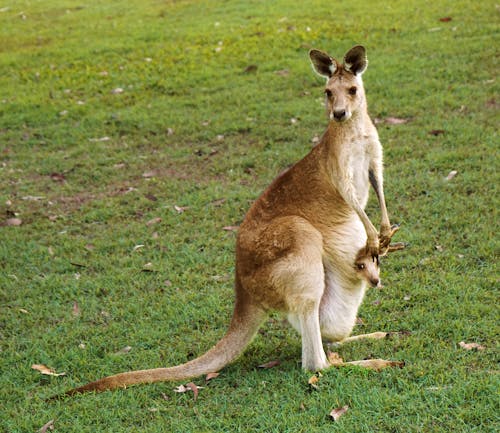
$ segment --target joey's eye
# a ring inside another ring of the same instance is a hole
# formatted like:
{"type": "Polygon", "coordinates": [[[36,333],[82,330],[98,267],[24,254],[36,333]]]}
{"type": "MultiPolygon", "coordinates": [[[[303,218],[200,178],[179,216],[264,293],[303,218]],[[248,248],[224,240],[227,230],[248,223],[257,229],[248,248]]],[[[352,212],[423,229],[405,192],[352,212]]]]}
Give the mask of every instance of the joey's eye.
{"type": "Polygon", "coordinates": [[[360,270],[364,270],[365,268],[365,264],[361,263],[360,264],[356,264],[357,269],[360,270]]]}
{"type": "Polygon", "coordinates": [[[333,97],[332,96],[332,91],[328,89],[325,90],[325,95],[329,98],[333,97]]]}
{"type": "Polygon", "coordinates": [[[349,88],[348,93],[351,95],[356,95],[357,91],[357,89],[354,85],[353,87],[349,88]]]}

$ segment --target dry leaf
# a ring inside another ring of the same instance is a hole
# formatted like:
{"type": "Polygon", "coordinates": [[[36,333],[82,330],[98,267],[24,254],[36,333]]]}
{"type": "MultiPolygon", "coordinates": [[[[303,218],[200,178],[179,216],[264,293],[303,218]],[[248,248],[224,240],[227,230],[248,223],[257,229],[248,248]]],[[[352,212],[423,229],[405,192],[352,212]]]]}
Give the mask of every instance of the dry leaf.
{"type": "Polygon", "coordinates": [[[38,371],[42,374],[45,375],[56,376],[62,376],[66,374],[67,373],[57,373],[53,370],[42,364],[34,364],[30,367],[33,369],[38,371]]]}
{"type": "Polygon", "coordinates": [[[64,182],[66,179],[64,174],[60,173],[55,173],[55,172],[51,174],[50,177],[53,181],[60,182],[64,182]]]}
{"type": "Polygon", "coordinates": [[[125,354],[129,353],[132,349],[132,347],[130,346],[126,346],[114,353],[117,355],[125,354]]]}
{"type": "Polygon", "coordinates": [[[29,311],[23,308],[20,308],[18,311],[24,314],[29,314],[29,311]]]}
{"type": "Polygon", "coordinates": [[[390,117],[386,117],[388,118],[385,118],[385,123],[392,125],[404,124],[409,122],[411,120],[407,118],[390,117]]]}
{"type": "Polygon", "coordinates": [[[337,352],[328,352],[327,355],[330,365],[334,366],[343,364],[343,360],[339,355],[337,352]]]}
{"type": "Polygon", "coordinates": [[[40,428],[38,432],[42,433],[46,433],[49,428],[52,432],[54,429],[54,419],[52,419],[43,426],[40,428]]]}
{"type": "Polygon", "coordinates": [[[145,178],[152,178],[156,176],[156,172],[152,170],[148,171],[147,171],[142,174],[142,177],[145,178]]]}
{"type": "Polygon", "coordinates": [[[281,362],[278,360],[274,360],[260,365],[259,364],[258,368],[267,369],[273,368],[274,367],[280,365],[281,362]]]}
{"type": "Polygon", "coordinates": [[[208,373],[206,376],[205,381],[208,382],[212,380],[213,379],[217,378],[220,374],[221,373],[214,372],[212,373],[208,373]]]}
{"type": "Polygon", "coordinates": [[[346,405],[345,406],[337,408],[332,410],[329,415],[332,419],[334,421],[338,421],[338,419],[348,411],[349,407],[350,406],[346,405]]]}
{"type": "Polygon", "coordinates": [[[6,226],[19,226],[22,224],[22,220],[18,218],[10,218],[6,220],[5,223],[6,226]]]}
{"type": "Polygon", "coordinates": [[[453,171],[450,171],[446,178],[447,182],[448,181],[454,178],[458,173],[459,172],[455,170],[451,170],[453,171]]]}
{"type": "Polygon", "coordinates": [[[281,70],[275,71],[275,74],[283,77],[287,77],[289,74],[289,70],[285,69],[281,70]]]}
{"type": "Polygon", "coordinates": [[[443,17],[438,20],[441,22],[448,22],[452,21],[452,17],[443,17]]]}
{"type": "Polygon", "coordinates": [[[163,220],[159,217],[157,217],[152,219],[147,222],[146,221],[146,226],[149,226],[160,223],[163,220]]]}
{"type": "Polygon", "coordinates": [[[487,348],[477,343],[466,343],[463,341],[462,340],[459,344],[459,346],[467,350],[475,350],[473,349],[479,350],[483,350],[487,348]]]}
{"type": "Polygon", "coordinates": [[[78,303],[75,301],[74,300],[72,311],[73,316],[75,316],[75,317],[80,315],[80,309],[78,303]]]}
{"type": "Polygon", "coordinates": [[[110,137],[106,136],[98,138],[90,138],[89,141],[92,142],[102,142],[109,141],[110,139],[110,137]]]}
{"type": "Polygon", "coordinates": [[[239,226],[226,226],[222,228],[223,230],[228,231],[232,231],[236,232],[239,228],[239,226]]]}
{"type": "Polygon", "coordinates": [[[432,135],[436,136],[441,135],[445,133],[445,130],[436,129],[434,130],[429,131],[429,134],[432,135]]]}
{"type": "Polygon", "coordinates": [[[179,206],[175,205],[174,205],[174,209],[179,213],[183,213],[184,212],[188,209],[190,208],[186,206],[184,207],[179,206]]]}
{"type": "Polygon", "coordinates": [[[193,391],[194,397],[194,401],[196,401],[199,393],[197,385],[192,382],[191,382],[187,384],[187,387],[191,389],[193,391]]]}
{"type": "Polygon", "coordinates": [[[111,93],[114,94],[119,94],[123,93],[124,89],[123,91],[123,88],[118,87],[114,89],[113,89],[111,93]]]}
{"type": "Polygon", "coordinates": [[[257,65],[251,64],[252,65],[248,65],[244,70],[244,73],[253,73],[257,72],[258,67],[257,65]]]}
{"type": "Polygon", "coordinates": [[[404,361],[389,361],[381,359],[367,359],[369,360],[354,361],[346,362],[341,365],[354,365],[378,371],[388,367],[397,367],[401,368],[405,365],[404,361]]]}
{"type": "Polygon", "coordinates": [[[210,205],[212,205],[218,207],[225,203],[226,201],[225,197],[220,199],[215,200],[211,202],[210,201],[210,205]]]}
{"type": "Polygon", "coordinates": [[[174,390],[174,392],[180,393],[184,393],[192,390],[195,395],[194,398],[196,400],[198,395],[199,389],[202,389],[203,387],[195,385],[193,382],[191,382],[185,385],[181,385],[177,386],[174,390]]]}
{"type": "Polygon", "coordinates": [[[321,375],[322,374],[318,373],[309,378],[308,383],[310,387],[317,390],[318,388],[319,378],[320,380],[321,375]]]}

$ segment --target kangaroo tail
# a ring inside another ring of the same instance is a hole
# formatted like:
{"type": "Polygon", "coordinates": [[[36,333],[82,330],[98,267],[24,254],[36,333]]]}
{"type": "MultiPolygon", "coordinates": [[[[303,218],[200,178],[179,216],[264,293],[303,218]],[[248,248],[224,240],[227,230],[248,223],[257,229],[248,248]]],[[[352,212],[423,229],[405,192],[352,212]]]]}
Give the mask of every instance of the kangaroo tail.
{"type": "Polygon", "coordinates": [[[267,316],[266,312],[260,307],[252,305],[243,305],[237,301],[229,329],[224,337],[212,348],[200,357],[180,365],[167,368],[159,368],[144,370],[131,371],[109,376],[68,391],[64,394],[70,396],[76,394],[92,391],[99,392],[119,388],[124,388],[130,385],[166,381],[183,380],[218,371],[238,357],[253,338],[262,323],[267,316]]]}

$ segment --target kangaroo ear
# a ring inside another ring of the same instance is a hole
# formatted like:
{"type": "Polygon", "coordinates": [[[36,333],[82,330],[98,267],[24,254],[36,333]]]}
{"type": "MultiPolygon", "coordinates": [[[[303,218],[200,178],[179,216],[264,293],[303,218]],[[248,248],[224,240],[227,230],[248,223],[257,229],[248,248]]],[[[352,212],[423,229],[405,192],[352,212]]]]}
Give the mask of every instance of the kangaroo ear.
{"type": "Polygon", "coordinates": [[[359,45],[352,48],[345,54],[344,59],[344,69],[356,75],[360,75],[366,70],[368,63],[365,47],[359,45]]]}
{"type": "Polygon", "coordinates": [[[313,67],[316,72],[320,75],[329,78],[334,74],[337,68],[337,64],[336,60],[332,58],[326,53],[320,50],[312,49],[309,53],[310,59],[313,67]]]}

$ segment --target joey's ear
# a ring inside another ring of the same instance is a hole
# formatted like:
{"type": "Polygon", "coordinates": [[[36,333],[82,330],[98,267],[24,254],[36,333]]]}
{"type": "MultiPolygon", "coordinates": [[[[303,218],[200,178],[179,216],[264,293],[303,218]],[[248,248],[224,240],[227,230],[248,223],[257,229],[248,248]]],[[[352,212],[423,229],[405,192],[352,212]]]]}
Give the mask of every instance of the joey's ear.
{"type": "Polygon", "coordinates": [[[359,45],[352,48],[345,54],[344,59],[344,69],[351,72],[355,75],[360,75],[366,70],[368,63],[365,47],[359,45]]]}
{"type": "Polygon", "coordinates": [[[338,66],[336,60],[332,58],[326,53],[320,50],[312,49],[309,53],[310,58],[313,67],[316,72],[320,75],[329,78],[334,74],[338,66]]]}

